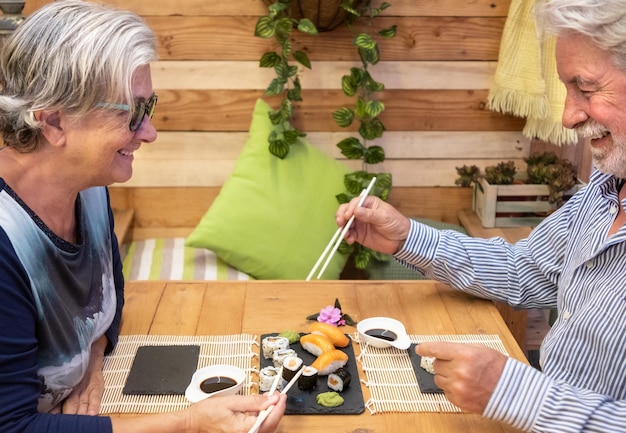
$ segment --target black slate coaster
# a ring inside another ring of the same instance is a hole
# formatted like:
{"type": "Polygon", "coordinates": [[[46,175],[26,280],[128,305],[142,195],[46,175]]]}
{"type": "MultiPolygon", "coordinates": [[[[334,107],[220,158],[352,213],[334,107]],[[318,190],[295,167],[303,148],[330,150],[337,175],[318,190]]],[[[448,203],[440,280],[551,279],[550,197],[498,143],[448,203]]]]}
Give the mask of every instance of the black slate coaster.
{"type": "Polygon", "coordinates": [[[197,368],[200,346],[194,345],[174,345],[170,346],[140,346],[137,351],[130,371],[123,390],[123,394],[132,395],[184,395],[185,391],[191,380],[193,374],[197,368]]]}
{"type": "Polygon", "coordinates": [[[414,370],[419,387],[422,393],[443,393],[443,390],[436,385],[434,381],[434,375],[433,375],[420,367],[421,358],[415,351],[416,344],[411,344],[408,350],[410,360],[414,370]]]}
{"type": "MultiPolygon", "coordinates": [[[[318,376],[316,388],[310,391],[299,390],[296,383],[288,392],[286,414],[359,414],[365,411],[364,402],[353,347],[352,339],[348,336],[350,339],[350,344],[345,348],[337,348],[348,355],[348,362],[344,367],[351,375],[351,381],[348,387],[340,394],[344,399],[343,405],[337,407],[329,408],[319,405],[316,400],[318,394],[324,392],[332,391],[327,385],[327,380],[328,376],[318,376]]],[[[311,365],[316,357],[303,349],[300,343],[294,343],[289,346],[295,350],[299,357],[303,359],[305,365],[311,365]]],[[[261,368],[274,365],[272,359],[264,359],[261,352],[261,368]]],[[[261,340],[268,336],[275,336],[279,334],[261,334],[261,340]]]]}

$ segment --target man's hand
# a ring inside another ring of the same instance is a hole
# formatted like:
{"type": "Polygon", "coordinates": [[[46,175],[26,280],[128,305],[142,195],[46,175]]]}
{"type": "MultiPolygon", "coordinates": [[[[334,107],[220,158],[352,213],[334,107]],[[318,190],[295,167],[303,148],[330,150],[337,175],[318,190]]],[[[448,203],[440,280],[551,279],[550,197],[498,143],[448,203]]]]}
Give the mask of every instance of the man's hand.
{"type": "Polygon", "coordinates": [[[435,384],[443,390],[448,400],[466,412],[482,414],[498,382],[508,358],[499,352],[481,345],[470,345],[461,343],[439,342],[425,342],[416,346],[416,353],[421,356],[429,356],[437,358],[434,364],[435,374],[435,384]]]}

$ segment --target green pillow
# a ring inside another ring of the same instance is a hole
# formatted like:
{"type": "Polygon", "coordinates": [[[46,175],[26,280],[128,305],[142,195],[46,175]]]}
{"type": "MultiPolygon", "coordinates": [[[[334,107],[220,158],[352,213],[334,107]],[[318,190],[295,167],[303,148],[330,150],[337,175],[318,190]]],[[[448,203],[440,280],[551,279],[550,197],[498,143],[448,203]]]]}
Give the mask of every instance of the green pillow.
{"type": "MultiPolygon", "coordinates": [[[[257,100],[253,115],[248,140],[236,162],[234,171],[224,184],[218,196],[198,225],[186,240],[185,245],[210,249],[223,261],[256,279],[286,279],[301,280],[305,279],[337,229],[334,216],[339,204],[334,196],[345,191],[343,180],[345,174],[349,172],[348,167],[302,140],[291,147],[288,156],[282,160],[270,154],[267,139],[273,127],[268,115],[271,108],[262,100],[257,100]]],[[[337,252],[323,275],[323,279],[338,279],[348,257],[337,252]]]]}

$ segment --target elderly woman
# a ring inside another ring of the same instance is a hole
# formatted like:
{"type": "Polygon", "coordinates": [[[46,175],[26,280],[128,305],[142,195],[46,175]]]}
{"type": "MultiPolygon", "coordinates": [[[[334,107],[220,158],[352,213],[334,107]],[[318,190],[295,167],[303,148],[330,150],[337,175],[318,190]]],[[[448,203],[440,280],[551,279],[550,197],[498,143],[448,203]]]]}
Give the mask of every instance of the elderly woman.
{"type": "Polygon", "coordinates": [[[180,412],[119,419],[97,416],[103,389],[103,355],[113,348],[117,340],[124,299],[121,264],[106,185],[131,179],[134,152],[157,137],[151,119],[157,100],[151,83],[150,63],[157,59],[154,34],[137,15],[92,3],[71,0],[52,2],[28,18],[5,44],[0,60],[0,129],[5,146],[0,151],[0,429],[3,433],[106,432],[246,432],[254,423],[257,413],[272,404],[277,406],[261,429],[266,432],[274,431],[285,408],[285,396],[240,396],[209,399],[180,412]]]}

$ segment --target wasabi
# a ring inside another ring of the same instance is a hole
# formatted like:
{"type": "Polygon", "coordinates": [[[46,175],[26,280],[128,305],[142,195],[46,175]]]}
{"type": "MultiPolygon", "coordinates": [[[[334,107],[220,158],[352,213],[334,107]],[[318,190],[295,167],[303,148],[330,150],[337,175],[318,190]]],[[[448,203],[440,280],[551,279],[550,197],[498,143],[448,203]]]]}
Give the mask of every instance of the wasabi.
{"type": "Polygon", "coordinates": [[[334,407],[341,406],[344,402],[344,398],[336,392],[332,391],[321,393],[316,396],[317,403],[325,407],[334,407]]]}
{"type": "Polygon", "coordinates": [[[279,336],[287,338],[289,340],[289,344],[293,344],[296,343],[300,340],[300,334],[297,332],[291,330],[287,330],[280,333],[279,336]]]}

